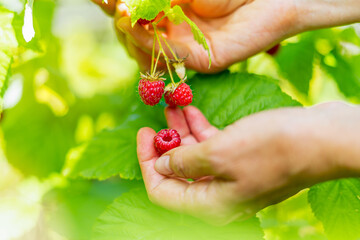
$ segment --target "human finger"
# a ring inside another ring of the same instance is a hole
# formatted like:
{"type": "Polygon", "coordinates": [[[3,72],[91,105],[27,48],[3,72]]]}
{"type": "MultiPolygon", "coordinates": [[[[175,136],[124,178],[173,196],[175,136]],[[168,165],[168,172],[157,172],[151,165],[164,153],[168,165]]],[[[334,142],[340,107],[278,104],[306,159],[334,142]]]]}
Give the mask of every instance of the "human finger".
{"type": "MultiPolygon", "coordinates": [[[[143,27],[139,24],[131,25],[131,21],[129,17],[122,17],[117,21],[116,26],[119,30],[128,35],[132,40],[135,45],[143,50],[144,52],[151,53],[153,48],[154,34],[143,27]]],[[[185,56],[189,53],[189,50],[186,44],[187,43],[177,42],[170,39],[167,39],[168,44],[178,53],[180,57],[185,56]]],[[[170,59],[171,56],[171,51],[165,47],[167,45],[161,40],[160,40],[164,50],[166,54],[170,59]]],[[[157,55],[159,48],[158,40],[155,45],[155,51],[157,55]]]]}
{"type": "Polygon", "coordinates": [[[103,0],[92,0],[95,4],[99,5],[104,11],[110,15],[114,15],[115,12],[116,0],[108,0],[108,3],[107,3],[103,0]]]}
{"type": "Polygon", "coordinates": [[[137,153],[140,166],[144,181],[147,190],[150,190],[154,188],[159,185],[161,181],[165,179],[165,177],[157,172],[156,172],[154,168],[155,162],[158,157],[158,153],[156,151],[154,147],[153,140],[156,133],[153,129],[149,128],[143,128],[138,131],[137,137],[137,153]]]}
{"type": "Polygon", "coordinates": [[[199,178],[207,176],[212,176],[216,175],[216,171],[212,162],[206,155],[206,151],[204,149],[205,146],[202,144],[194,144],[180,147],[172,150],[166,153],[161,157],[157,161],[155,165],[155,169],[161,174],[168,176],[176,176],[182,178],[199,178]]]}
{"type": "Polygon", "coordinates": [[[189,127],[182,109],[178,108],[179,107],[173,108],[167,107],[165,110],[165,116],[167,120],[168,126],[169,128],[177,130],[181,137],[182,141],[181,145],[188,145],[197,143],[196,139],[191,135],[189,127]]]}
{"type": "Polygon", "coordinates": [[[216,127],[212,126],[203,114],[199,109],[193,106],[188,106],[183,109],[184,114],[188,125],[192,134],[198,141],[199,142],[201,142],[209,138],[219,132],[219,131],[216,127]]]}
{"type": "Polygon", "coordinates": [[[223,17],[233,12],[240,7],[251,1],[247,0],[192,0],[190,4],[191,9],[198,15],[203,17],[212,18],[216,18],[223,17]]]}

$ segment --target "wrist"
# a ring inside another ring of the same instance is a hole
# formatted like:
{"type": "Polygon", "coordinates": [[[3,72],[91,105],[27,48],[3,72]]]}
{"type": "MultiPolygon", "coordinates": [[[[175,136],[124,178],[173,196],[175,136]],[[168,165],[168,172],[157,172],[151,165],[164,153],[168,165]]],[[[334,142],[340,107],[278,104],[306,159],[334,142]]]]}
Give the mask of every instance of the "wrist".
{"type": "Polygon", "coordinates": [[[292,171],[291,175],[295,176],[297,184],[304,187],[308,187],[321,182],[342,178],[355,177],[360,177],[360,143],[359,139],[360,133],[360,108],[341,103],[326,103],[302,110],[303,112],[299,116],[298,121],[287,128],[290,159],[290,163],[292,171]]]}
{"type": "Polygon", "coordinates": [[[319,139],[322,155],[324,162],[328,167],[329,177],[328,175],[328,180],[340,178],[355,177],[360,177],[360,143],[359,139],[360,133],[360,108],[356,106],[352,106],[344,103],[328,103],[316,106],[315,106],[313,110],[318,112],[320,116],[318,124],[319,139]]]}
{"type": "Polygon", "coordinates": [[[360,1],[356,0],[294,0],[296,7],[298,15],[297,24],[299,28],[299,31],[303,31],[322,28],[338,26],[359,22],[360,22],[360,1]]]}

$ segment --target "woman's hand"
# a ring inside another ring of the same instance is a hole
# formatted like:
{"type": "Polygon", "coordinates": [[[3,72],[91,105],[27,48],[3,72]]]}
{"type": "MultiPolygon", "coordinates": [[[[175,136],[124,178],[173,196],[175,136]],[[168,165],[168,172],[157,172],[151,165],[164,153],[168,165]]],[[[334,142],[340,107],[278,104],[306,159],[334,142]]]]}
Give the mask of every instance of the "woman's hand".
{"type": "MultiPolygon", "coordinates": [[[[201,72],[216,72],[226,69],[231,65],[270,48],[281,40],[306,30],[352,23],[360,20],[360,1],[355,0],[234,0],[172,0],[173,4],[180,4],[188,17],[192,19],[203,32],[210,48],[212,59],[212,66],[209,70],[208,53],[194,40],[189,26],[185,23],[177,26],[166,20],[161,22],[161,27],[165,29],[164,33],[173,49],[175,49],[180,58],[189,56],[186,62],[188,68],[201,72]]],[[[151,61],[151,52],[153,45],[153,32],[137,24],[132,28],[130,22],[129,14],[126,5],[119,0],[108,0],[109,4],[105,4],[100,0],[92,0],[98,4],[108,13],[115,16],[115,23],[120,41],[126,45],[130,55],[136,59],[143,70],[149,70],[151,61]]],[[[167,56],[171,56],[170,51],[167,56]]]]}
{"type": "Polygon", "coordinates": [[[360,142],[358,138],[360,131],[360,109],[345,104],[331,103],[308,108],[292,108],[267,111],[246,117],[221,131],[210,125],[200,111],[194,107],[187,107],[183,110],[166,108],[166,115],[169,127],[178,130],[183,140],[182,146],[166,153],[160,159],[153,146],[154,130],[147,128],[141,129],[138,134],[138,156],[149,198],[155,203],[169,209],[189,214],[219,224],[226,223],[237,218],[247,218],[266,206],[282,201],[300,190],[322,181],[343,177],[360,176],[360,142]],[[197,179],[193,182],[187,182],[189,178],[197,179]]]}
{"type": "MultiPolygon", "coordinates": [[[[203,32],[207,40],[211,51],[212,59],[212,66],[209,70],[208,53],[194,40],[189,26],[185,23],[177,26],[166,20],[161,23],[162,27],[170,44],[180,57],[184,57],[189,56],[186,62],[188,68],[194,69],[199,72],[217,72],[222,70],[234,63],[247,58],[261,51],[266,50],[284,38],[292,34],[294,30],[290,28],[295,24],[297,16],[296,8],[292,0],[210,0],[180,0],[172,2],[175,4],[180,4],[188,17],[192,19],[203,32]]],[[[121,42],[125,43],[131,56],[135,58],[139,63],[141,67],[147,69],[151,61],[151,52],[153,45],[153,33],[145,28],[137,24],[132,29],[126,6],[122,1],[109,0],[109,4],[101,4],[102,0],[92,0],[102,6],[106,12],[115,16],[115,22],[121,42]]]]}

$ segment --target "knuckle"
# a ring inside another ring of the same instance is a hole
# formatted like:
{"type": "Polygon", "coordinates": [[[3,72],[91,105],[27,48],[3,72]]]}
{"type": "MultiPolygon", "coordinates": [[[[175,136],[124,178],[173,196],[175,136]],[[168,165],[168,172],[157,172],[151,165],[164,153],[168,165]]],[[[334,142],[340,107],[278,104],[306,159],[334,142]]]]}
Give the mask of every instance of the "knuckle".
{"type": "Polygon", "coordinates": [[[214,141],[207,141],[202,144],[201,149],[201,154],[198,158],[204,162],[204,164],[208,164],[208,168],[213,169],[218,174],[224,174],[227,172],[227,168],[228,164],[224,163],[224,152],[228,151],[227,150],[225,145],[225,148],[223,145],[219,144],[219,142],[214,139],[214,141]]]}
{"type": "Polygon", "coordinates": [[[180,177],[185,177],[186,169],[186,163],[184,162],[185,160],[183,156],[183,151],[175,151],[170,159],[170,166],[173,171],[175,174],[176,175],[180,177]]]}

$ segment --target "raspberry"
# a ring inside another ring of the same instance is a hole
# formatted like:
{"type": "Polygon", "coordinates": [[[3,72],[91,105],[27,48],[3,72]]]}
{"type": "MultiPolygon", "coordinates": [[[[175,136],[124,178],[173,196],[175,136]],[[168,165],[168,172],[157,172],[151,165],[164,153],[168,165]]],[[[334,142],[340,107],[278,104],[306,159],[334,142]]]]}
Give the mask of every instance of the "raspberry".
{"type": "Polygon", "coordinates": [[[181,140],[180,136],[176,130],[172,129],[164,129],[157,133],[157,134],[154,138],[154,144],[156,151],[160,154],[162,154],[170,150],[179,146],[180,146],[181,140]]]}
{"type": "Polygon", "coordinates": [[[138,88],[140,96],[143,102],[147,105],[153,106],[159,103],[161,99],[164,92],[165,84],[159,76],[158,74],[154,76],[145,75],[142,75],[142,79],[140,80],[138,88]]]}
{"type": "Polygon", "coordinates": [[[279,53],[280,48],[280,44],[278,44],[276,45],[267,51],[266,51],[269,55],[273,56],[277,55],[278,51],[279,53]]]}
{"type": "Polygon", "coordinates": [[[151,21],[144,19],[140,18],[137,22],[141,25],[146,25],[151,23],[155,21],[155,19],[151,20],[151,21]]]}
{"type": "Polygon", "coordinates": [[[166,91],[165,96],[165,100],[167,104],[171,107],[180,106],[186,106],[192,103],[193,97],[192,91],[190,87],[190,86],[185,83],[181,83],[173,92],[172,90],[166,91]]]}
{"type": "Polygon", "coordinates": [[[168,106],[172,108],[173,108],[177,106],[174,102],[171,96],[170,97],[171,93],[172,92],[165,92],[165,95],[164,96],[166,104],[170,105],[168,106]]]}

